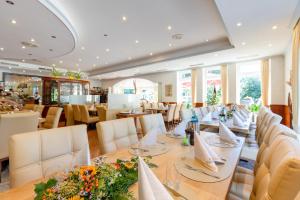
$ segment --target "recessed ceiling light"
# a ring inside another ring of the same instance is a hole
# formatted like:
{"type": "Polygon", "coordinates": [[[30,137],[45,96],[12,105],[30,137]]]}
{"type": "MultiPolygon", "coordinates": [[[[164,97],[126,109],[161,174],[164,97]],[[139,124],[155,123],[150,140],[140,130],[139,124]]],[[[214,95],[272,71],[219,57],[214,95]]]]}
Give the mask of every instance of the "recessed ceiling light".
{"type": "Polygon", "coordinates": [[[1,46],[0,51],[4,51],[4,48],[2,47],[1,46]]]}
{"type": "Polygon", "coordinates": [[[14,2],[9,0],[8,0],[5,2],[11,5],[14,5],[14,2]]]}
{"type": "Polygon", "coordinates": [[[169,47],[172,47],[173,46],[170,42],[169,45],[169,47]]]}
{"type": "Polygon", "coordinates": [[[40,73],[43,71],[39,70],[40,73]]]}
{"type": "Polygon", "coordinates": [[[172,26],[171,28],[170,24],[167,28],[168,30],[172,30],[172,26]]]}
{"type": "Polygon", "coordinates": [[[9,69],[12,69],[12,67],[9,67],[9,69]]]}
{"type": "Polygon", "coordinates": [[[82,62],[82,59],[80,58],[77,60],[80,62],[82,62]]]}
{"type": "Polygon", "coordinates": [[[243,23],[239,22],[235,25],[239,27],[243,25],[241,24],[243,23]]]}
{"type": "Polygon", "coordinates": [[[96,67],[96,64],[93,64],[93,67],[96,67]]]}
{"type": "Polygon", "coordinates": [[[31,42],[35,42],[35,39],[33,38],[30,39],[31,42]]]}
{"type": "Polygon", "coordinates": [[[210,40],[208,39],[204,40],[207,42],[210,40]]]}
{"type": "Polygon", "coordinates": [[[22,58],[22,62],[25,62],[24,58],[23,60],[22,58]]]}
{"type": "Polygon", "coordinates": [[[22,45],[22,49],[25,49],[27,47],[23,46],[22,45]]]}
{"type": "Polygon", "coordinates": [[[61,60],[58,62],[61,64],[64,62],[61,60]]]}
{"type": "Polygon", "coordinates": [[[83,46],[82,45],[81,50],[85,50],[85,47],[83,46]]]}
{"type": "Polygon", "coordinates": [[[218,54],[214,54],[214,56],[218,56],[218,54]]]}
{"type": "Polygon", "coordinates": [[[104,51],[109,52],[111,50],[108,48],[104,51]]]}
{"type": "Polygon", "coordinates": [[[240,43],[244,46],[245,44],[246,46],[246,42],[245,42],[240,43]]]}
{"type": "Polygon", "coordinates": [[[275,24],[273,27],[272,25],[272,29],[275,30],[278,28],[275,24]]]}
{"type": "Polygon", "coordinates": [[[135,40],[135,43],[138,44],[140,42],[137,40],[135,40]]]}
{"type": "Polygon", "coordinates": [[[54,35],[52,35],[51,38],[55,39],[57,37],[54,35]]]}
{"type": "Polygon", "coordinates": [[[152,56],[154,54],[152,52],[148,55],[152,56]]]}
{"type": "Polygon", "coordinates": [[[101,57],[97,56],[96,55],[96,59],[99,59],[101,57]]]}
{"type": "Polygon", "coordinates": [[[12,19],[11,22],[12,24],[16,24],[17,23],[16,20],[12,19]]]}
{"type": "Polygon", "coordinates": [[[23,74],[24,73],[27,71],[23,70],[23,74]]]}
{"type": "Polygon", "coordinates": [[[126,16],[122,16],[122,20],[125,21],[127,21],[127,17],[126,16]]]}
{"type": "Polygon", "coordinates": [[[133,58],[129,57],[128,56],[128,60],[131,60],[133,58]]]}
{"type": "Polygon", "coordinates": [[[270,43],[267,45],[270,47],[272,47],[272,44],[270,43]]]}

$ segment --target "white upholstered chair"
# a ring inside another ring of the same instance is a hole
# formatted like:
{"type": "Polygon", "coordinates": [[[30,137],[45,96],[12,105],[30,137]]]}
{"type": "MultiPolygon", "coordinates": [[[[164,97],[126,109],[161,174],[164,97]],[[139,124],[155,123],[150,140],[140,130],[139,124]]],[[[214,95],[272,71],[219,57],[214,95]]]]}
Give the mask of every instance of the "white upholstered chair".
{"type": "Polygon", "coordinates": [[[176,104],[170,104],[167,111],[166,115],[163,116],[165,124],[166,122],[167,124],[168,129],[170,128],[170,124],[173,125],[174,114],[176,106],[176,104]]]}
{"type": "Polygon", "coordinates": [[[90,116],[88,110],[88,109],[86,105],[79,105],[80,110],[81,114],[81,122],[88,124],[92,124],[97,122],[99,121],[99,117],[97,116],[90,116]]]}
{"type": "Polygon", "coordinates": [[[57,107],[50,107],[47,113],[47,115],[45,119],[45,122],[43,123],[41,128],[39,129],[46,129],[57,128],[58,126],[59,121],[63,108],[57,107]]]}
{"type": "Polygon", "coordinates": [[[9,168],[10,178],[10,183],[13,188],[34,180],[50,176],[56,172],[62,171],[68,169],[70,169],[75,166],[88,165],[90,164],[90,159],[89,146],[87,134],[87,129],[86,125],[79,125],[75,126],[71,126],[60,128],[44,130],[15,135],[10,138],[9,145],[10,164],[9,168]]]}
{"type": "MultiPolygon", "coordinates": [[[[38,121],[39,113],[37,112],[25,112],[23,113],[5,114],[1,114],[0,117],[0,171],[1,171],[2,161],[3,161],[7,160],[9,156],[8,145],[9,138],[13,135],[18,134],[25,132],[33,131],[37,130],[38,126],[38,121]]],[[[0,174],[0,181],[1,179],[1,173],[0,174]]]]}
{"type": "Polygon", "coordinates": [[[180,119],[180,112],[182,105],[182,103],[177,103],[176,108],[175,106],[174,117],[174,123],[179,123],[180,119]]]}
{"type": "Polygon", "coordinates": [[[137,133],[135,125],[134,120],[133,118],[122,118],[124,119],[119,119],[107,121],[99,122],[96,125],[98,137],[101,153],[108,153],[116,151],[119,149],[126,148],[133,144],[137,143],[138,141],[137,133]]]}
{"type": "Polygon", "coordinates": [[[159,114],[144,115],[140,118],[141,128],[142,126],[143,135],[145,135],[150,131],[153,129],[155,129],[159,130],[161,134],[163,134],[167,132],[164,122],[163,117],[161,113],[157,113],[159,114]]]}

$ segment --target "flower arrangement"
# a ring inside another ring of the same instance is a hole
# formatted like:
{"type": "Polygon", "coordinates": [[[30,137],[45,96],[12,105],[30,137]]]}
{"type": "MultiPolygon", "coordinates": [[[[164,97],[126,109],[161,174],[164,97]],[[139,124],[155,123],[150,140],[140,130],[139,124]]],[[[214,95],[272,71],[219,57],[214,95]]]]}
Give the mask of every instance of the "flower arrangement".
{"type": "MultiPolygon", "coordinates": [[[[127,189],[138,180],[138,157],[134,157],[129,160],[118,160],[114,163],[106,163],[102,162],[96,163],[96,166],[86,166],[78,167],[66,174],[63,181],[59,182],[55,178],[49,179],[46,183],[42,182],[35,185],[35,193],[36,195],[35,200],[48,200],[61,199],[72,200],[103,199],[116,199],[127,200],[134,199],[132,193],[127,189]]],[[[150,162],[150,156],[143,159],[151,167],[157,167],[156,165],[150,162]]]]}

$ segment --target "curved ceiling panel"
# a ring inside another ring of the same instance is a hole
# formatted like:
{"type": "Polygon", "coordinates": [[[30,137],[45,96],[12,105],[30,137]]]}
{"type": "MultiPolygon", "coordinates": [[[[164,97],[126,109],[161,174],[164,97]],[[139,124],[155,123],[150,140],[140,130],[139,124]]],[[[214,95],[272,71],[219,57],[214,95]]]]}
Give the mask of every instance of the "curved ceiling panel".
{"type": "Polygon", "coordinates": [[[0,25],[1,29],[0,34],[0,47],[3,48],[0,54],[0,58],[5,59],[36,63],[42,64],[45,58],[46,59],[62,56],[71,52],[72,52],[75,47],[76,40],[76,36],[63,16],[59,12],[55,12],[55,8],[50,5],[48,1],[42,0],[40,2],[35,0],[14,0],[10,1],[1,1],[0,6],[0,25]]]}

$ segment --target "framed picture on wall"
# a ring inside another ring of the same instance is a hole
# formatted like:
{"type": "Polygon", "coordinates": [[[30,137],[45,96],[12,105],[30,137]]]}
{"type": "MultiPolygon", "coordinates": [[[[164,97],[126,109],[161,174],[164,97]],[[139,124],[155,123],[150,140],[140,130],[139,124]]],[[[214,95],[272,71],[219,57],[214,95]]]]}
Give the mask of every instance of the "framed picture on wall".
{"type": "Polygon", "coordinates": [[[172,84],[169,84],[165,85],[165,96],[168,97],[172,97],[172,84]]]}

